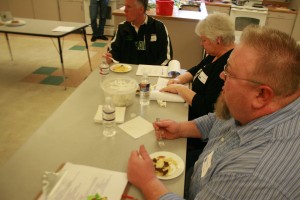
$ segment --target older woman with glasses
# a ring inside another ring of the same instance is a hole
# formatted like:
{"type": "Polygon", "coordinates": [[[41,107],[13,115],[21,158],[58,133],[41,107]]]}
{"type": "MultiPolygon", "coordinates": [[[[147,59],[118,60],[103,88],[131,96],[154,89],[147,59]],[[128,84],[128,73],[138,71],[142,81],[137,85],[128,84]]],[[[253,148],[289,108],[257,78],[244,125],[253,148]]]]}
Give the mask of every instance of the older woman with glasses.
{"type": "MultiPolygon", "coordinates": [[[[222,89],[224,82],[218,75],[223,71],[223,68],[226,63],[229,56],[235,45],[234,25],[231,19],[227,14],[217,13],[210,15],[205,19],[198,23],[195,29],[196,34],[199,36],[201,45],[206,52],[207,56],[197,65],[188,70],[187,72],[169,81],[169,85],[161,90],[162,91],[173,93],[177,93],[182,96],[189,105],[189,121],[214,111],[214,105],[222,89]],[[192,82],[192,88],[190,89],[183,85],[183,84],[192,82]]],[[[202,149],[205,145],[200,139],[188,139],[188,152],[190,151],[202,149]]],[[[189,164],[189,156],[187,159],[187,165],[192,165],[197,158],[199,153],[195,153],[194,158],[191,158],[191,164],[189,164]]]]}

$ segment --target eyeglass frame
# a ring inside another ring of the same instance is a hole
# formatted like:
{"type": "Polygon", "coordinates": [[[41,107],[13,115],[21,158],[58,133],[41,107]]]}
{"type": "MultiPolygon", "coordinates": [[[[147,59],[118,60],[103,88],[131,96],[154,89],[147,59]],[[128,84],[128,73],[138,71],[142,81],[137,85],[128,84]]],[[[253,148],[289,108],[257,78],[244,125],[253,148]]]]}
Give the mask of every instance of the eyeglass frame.
{"type": "Polygon", "coordinates": [[[223,73],[225,78],[224,79],[226,82],[227,77],[239,80],[247,81],[248,82],[259,85],[267,85],[265,84],[260,82],[247,79],[241,78],[236,77],[229,73],[227,67],[228,69],[228,63],[224,65],[223,73]]]}

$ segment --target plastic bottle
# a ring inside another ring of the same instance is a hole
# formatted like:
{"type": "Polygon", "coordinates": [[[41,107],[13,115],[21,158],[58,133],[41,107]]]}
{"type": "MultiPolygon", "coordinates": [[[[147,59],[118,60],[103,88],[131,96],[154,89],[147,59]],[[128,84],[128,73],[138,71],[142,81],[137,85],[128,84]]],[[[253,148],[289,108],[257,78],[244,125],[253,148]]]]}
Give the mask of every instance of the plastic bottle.
{"type": "Polygon", "coordinates": [[[103,131],[103,135],[106,137],[111,137],[115,135],[116,134],[115,123],[115,108],[112,102],[112,101],[111,97],[106,97],[105,99],[105,103],[102,108],[102,115],[103,131]]]}
{"type": "Polygon", "coordinates": [[[147,73],[143,73],[143,76],[141,78],[139,86],[140,86],[140,105],[149,105],[150,103],[150,84],[149,80],[148,75],[147,73]]]}
{"type": "Polygon", "coordinates": [[[99,67],[99,71],[101,82],[102,83],[109,75],[110,70],[109,68],[109,64],[105,61],[107,60],[102,60],[100,65],[99,67]]]}

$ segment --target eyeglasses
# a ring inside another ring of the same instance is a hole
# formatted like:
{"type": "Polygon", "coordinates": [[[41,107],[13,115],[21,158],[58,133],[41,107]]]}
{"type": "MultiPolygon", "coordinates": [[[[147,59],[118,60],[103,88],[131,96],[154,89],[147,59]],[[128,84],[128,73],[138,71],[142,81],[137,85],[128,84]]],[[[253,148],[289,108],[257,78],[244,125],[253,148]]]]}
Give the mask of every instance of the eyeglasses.
{"type": "Polygon", "coordinates": [[[249,82],[260,85],[266,85],[260,82],[255,81],[241,78],[236,77],[232,75],[228,72],[228,64],[227,64],[225,65],[224,66],[224,71],[223,69],[224,77],[225,77],[224,80],[228,79],[227,78],[227,77],[239,80],[241,80],[249,82]]]}

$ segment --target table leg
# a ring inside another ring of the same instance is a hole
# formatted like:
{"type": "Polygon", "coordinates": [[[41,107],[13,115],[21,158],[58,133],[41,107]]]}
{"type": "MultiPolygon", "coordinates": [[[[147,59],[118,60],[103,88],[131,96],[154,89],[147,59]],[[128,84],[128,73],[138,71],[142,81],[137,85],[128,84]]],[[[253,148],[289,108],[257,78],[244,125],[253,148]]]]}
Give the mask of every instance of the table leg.
{"type": "Polygon", "coordinates": [[[86,29],[84,28],[82,29],[83,35],[85,37],[83,37],[86,47],[86,49],[88,57],[90,69],[91,73],[92,71],[91,61],[90,57],[88,45],[86,35],[86,29]]]}
{"type": "Polygon", "coordinates": [[[61,44],[60,37],[56,38],[58,39],[58,43],[60,58],[62,71],[63,77],[64,87],[65,91],[67,89],[65,81],[66,80],[65,73],[64,65],[63,60],[63,54],[61,44]]]}
{"type": "Polygon", "coordinates": [[[7,43],[10,55],[12,61],[13,61],[13,57],[10,44],[9,40],[8,33],[5,33],[7,43]]]}

